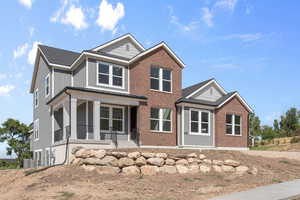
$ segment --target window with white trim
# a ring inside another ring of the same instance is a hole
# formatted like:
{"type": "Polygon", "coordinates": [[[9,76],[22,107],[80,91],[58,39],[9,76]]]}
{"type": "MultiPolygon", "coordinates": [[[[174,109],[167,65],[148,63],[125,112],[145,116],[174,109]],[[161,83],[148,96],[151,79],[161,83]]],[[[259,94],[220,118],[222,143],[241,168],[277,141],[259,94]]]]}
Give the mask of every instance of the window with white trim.
{"type": "Polygon", "coordinates": [[[151,65],[150,76],[150,88],[153,90],[155,90],[167,92],[171,92],[172,88],[172,71],[168,69],[164,69],[160,67],[152,66],[151,65]]]}
{"type": "Polygon", "coordinates": [[[50,93],[50,75],[48,74],[45,78],[45,97],[47,97],[50,93]]]}
{"type": "Polygon", "coordinates": [[[226,134],[229,135],[235,135],[240,136],[241,134],[241,116],[232,114],[226,114],[226,134]]]}
{"type": "Polygon", "coordinates": [[[39,100],[39,96],[38,89],[36,89],[34,93],[34,104],[35,108],[38,107],[39,100]]]}
{"type": "Polygon", "coordinates": [[[113,131],[124,132],[124,108],[122,107],[105,106],[101,106],[100,109],[100,127],[101,131],[109,131],[111,126],[113,131]]]}
{"type": "Polygon", "coordinates": [[[34,126],[34,139],[37,140],[39,139],[39,119],[37,119],[36,121],[35,119],[34,126]]]}
{"type": "Polygon", "coordinates": [[[42,164],[42,151],[40,150],[36,151],[35,150],[35,155],[34,155],[36,162],[37,166],[41,166],[42,164]]]}
{"type": "Polygon", "coordinates": [[[190,112],[190,134],[194,134],[209,135],[210,133],[209,125],[210,123],[210,115],[208,111],[203,111],[195,110],[191,109],[190,112]]]}
{"type": "Polygon", "coordinates": [[[98,72],[97,83],[101,85],[107,85],[112,87],[116,87],[123,88],[124,86],[124,71],[123,67],[111,64],[101,62],[99,63],[98,64],[98,72]]]}
{"type": "Polygon", "coordinates": [[[160,132],[171,132],[172,130],[171,123],[172,125],[172,113],[171,109],[165,109],[155,108],[151,108],[150,115],[150,130],[160,132]]]}

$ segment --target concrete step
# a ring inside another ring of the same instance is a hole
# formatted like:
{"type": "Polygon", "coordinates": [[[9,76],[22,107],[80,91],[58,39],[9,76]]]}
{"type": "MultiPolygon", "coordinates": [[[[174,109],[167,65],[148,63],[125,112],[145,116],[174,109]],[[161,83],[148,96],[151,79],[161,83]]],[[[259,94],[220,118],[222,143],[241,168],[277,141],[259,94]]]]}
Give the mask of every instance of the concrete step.
{"type": "Polygon", "coordinates": [[[118,148],[137,148],[138,147],[136,143],[133,141],[118,140],[118,148]]]}

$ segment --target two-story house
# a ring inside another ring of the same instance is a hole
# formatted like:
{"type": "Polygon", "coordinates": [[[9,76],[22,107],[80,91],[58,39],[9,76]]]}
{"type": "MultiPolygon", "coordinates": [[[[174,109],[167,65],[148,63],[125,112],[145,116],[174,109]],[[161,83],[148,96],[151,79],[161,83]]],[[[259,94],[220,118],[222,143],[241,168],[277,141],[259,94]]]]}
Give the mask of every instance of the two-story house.
{"type": "Polygon", "coordinates": [[[41,165],[48,165],[62,163],[69,160],[70,151],[77,146],[97,148],[132,147],[167,147],[171,148],[186,147],[209,147],[214,148],[225,147],[244,149],[248,147],[248,115],[252,110],[237,92],[226,92],[214,78],[182,89],[182,71],[185,65],[181,59],[163,42],[146,49],[129,33],[116,39],[91,49],[79,53],[42,45],[38,47],[30,91],[33,95],[33,118],[34,126],[31,141],[31,149],[34,153],[34,159],[41,165]]]}

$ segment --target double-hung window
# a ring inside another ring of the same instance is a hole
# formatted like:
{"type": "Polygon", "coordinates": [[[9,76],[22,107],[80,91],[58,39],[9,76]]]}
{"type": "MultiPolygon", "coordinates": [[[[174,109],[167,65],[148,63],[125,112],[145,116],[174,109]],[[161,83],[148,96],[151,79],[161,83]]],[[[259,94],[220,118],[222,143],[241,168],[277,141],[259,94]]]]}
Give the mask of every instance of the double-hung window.
{"type": "Polygon", "coordinates": [[[35,156],[34,154],[36,162],[37,166],[41,166],[42,164],[42,150],[37,150],[39,151],[35,151],[35,156]]]}
{"type": "Polygon", "coordinates": [[[48,74],[45,79],[45,96],[46,98],[49,94],[50,92],[50,78],[49,74],[48,74]]]}
{"type": "Polygon", "coordinates": [[[210,122],[210,116],[209,112],[205,111],[194,110],[190,110],[190,134],[208,135],[210,134],[209,124],[210,122]]]}
{"type": "Polygon", "coordinates": [[[34,93],[34,104],[35,108],[38,107],[39,100],[39,96],[38,89],[36,89],[34,93]]]}
{"type": "Polygon", "coordinates": [[[34,140],[38,140],[39,138],[39,119],[37,119],[36,121],[35,119],[34,126],[34,140]]]}
{"type": "Polygon", "coordinates": [[[111,64],[100,62],[102,63],[98,63],[98,84],[103,85],[105,85],[113,87],[118,87],[123,88],[124,86],[124,71],[123,67],[111,64]]]}
{"type": "Polygon", "coordinates": [[[155,108],[151,108],[150,117],[150,130],[160,132],[171,132],[172,117],[172,113],[171,109],[165,109],[155,108]]]}
{"type": "Polygon", "coordinates": [[[113,131],[122,132],[124,132],[124,108],[122,107],[103,106],[102,106],[100,108],[100,129],[103,131],[110,131],[110,127],[111,127],[113,131]]]}
{"type": "Polygon", "coordinates": [[[172,75],[171,70],[158,67],[154,66],[151,66],[150,75],[150,88],[153,90],[155,90],[167,92],[171,92],[172,88],[172,75]]]}
{"type": "Polygon", "coordinates": [[[226,114],[226,134],[229,135],[235,135],[240,136],[241,134],[241,116],[232,114],[226,114]]]}

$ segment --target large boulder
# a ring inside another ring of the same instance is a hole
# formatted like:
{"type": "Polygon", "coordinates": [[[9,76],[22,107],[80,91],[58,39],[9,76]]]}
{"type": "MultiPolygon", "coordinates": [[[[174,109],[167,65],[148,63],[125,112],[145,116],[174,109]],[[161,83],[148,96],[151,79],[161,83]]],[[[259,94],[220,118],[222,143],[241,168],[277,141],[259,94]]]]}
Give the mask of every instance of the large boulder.
{"type": "Polygon", "coordinates": [[[175,166],[165,165],[159,168],[160,173],[161,172],[167,174],[174,174],[178,171],[177,170],[175,166]]]}
{"type": "Polygon", "coordinates": [[[141,156],[140,152],[132,152],[128,154],[128,157],[135,160],[136,159],[140,157],[141,156]]]}
{"type": "Polygon", "coordinates": [[[187,158],[197,158],[197,154],[195,153],[191,153],[187,155],[187,158]]]}
{"type": "Polygon", "coordinates": [[[87,149],[81,148],[83,149],[78,149],[80,150],[76,151],[75,156],[77,158],[87,158],[92,157],[93,153],[93,150],[87,149]]]}
{"type": "Polygon", "coordinates": [[[222,167],[218,165],[213,165],[212,167],[215,172],[222,173],[223,171],[222,167]]]}
{"type": "Polygon", "coordinates": [[[204,154],[199,154],[199,159],[203,160],[207,158],[206,157],[204,154]]]}
{"type": "Polygon", "coordinates": [[[89,165],[106,165],[104,164],[103,164],[102,160],[95,158],[86,158],[81,160],[82,164],[89,165]]]}
{"type": "Polygon", "coordinates": [[[224,165],[226,165],[234,167],[238,167],[240,164],[240,162],[233,160],[227,159],[229,160],[225,160],[224,163],[224,165]]]}
{"type": "Polygon", "coordinates": [[[130,158],[124,157],[125,158],[120,158],[118,162],[118,166],[122,168],[125,167],[131,166],[135,164],[134,160],[130,158]]]}
{"type": "Polygon", "coordinates": [[[144,153],[143,151],[142,156],[146,158],[151,158],[155,157],[155,153],[145,152],[144,153]]]}
{"type": "Polygon", "coordinates": [[[140,169],[136,166],[130,166],[122,168],[122,173],[125,175],[139,175],[140,173],[140,169]]]}
{"type": "Polygon", "coordinates": [[[155,155],[157,158],[161,158],[165,159],[169,156],[165,153],[156,153],[156,155],[155,155]]]}
{"type": "Polygon", "coordinates": [[[252,168],[252,169],[247,172],[255,176],[258,174],[258,169],[255,167],[252,168]]]}
{"type": "Polygon", "coordinates": [[[81,165],[82,163],[82,159],[80,158],[76,158],[72,160],[71,164],[74,165],[81,165]]]}
{"type": "Polygon", "coordinates": [[[189,173],[190,173],[194,174],[199,173],[199,166],[197,164],[193,164],[188,167],[189,171],[189,173]]]}
{"type": "Polygon", "coordinates": [[[236,172],[238,175],[242,175],[248,172],[249,170],[250,169],[246,166],[241,166],[243,165],[236,167],[236,172]]]}
{"type": "Polygon", "coordinates": [[[103,163],[102,165],[110,165],[116,167],[118,167],[118,159],[113,156],[106,156],[102,159],[101,160],[102,164],[103,163]]]}
{"type": "Polygon", "coordinates": [[[200,165],[200,167],[199,168],[201,173],[209,173],[211,171],[211,167],[207,165],[200,165]]]}
{"type": "Polygon", "coordinates": [[[160,170],[159,171],[159,167],[156,166],[146,165],[144,166],[143,166],[139,169],[141,169],[141,174],[144,175],[153,175],[157,174],[160,170]]]}
{"type": "Polygon", "coordinates": [[[106,151],[104,150],[96,150],[92,151],[92,156],[93,156],[100,159],[104,158],[105,154],[106,156],[106,151]]]}
{"type": "Polygon", "coordinates": [[[185,174],[189,172],[189,168],[187,166],[181,165],[176,165],[176,168],[179,174],[185,174]]]}
{"type": "Polygon", "coordinates": [[[164,165],[164,159],[162,158],[149,158],[148,160],[147,158],[147,163],[151,165],[158,166],[159,166],[159,167],[164,165]]]}
{"type": "Polygon", "coordinates": [[[112,152],[111,155],[117,158],[120,158],[127,157],[127,153],[125,152],[112,152]]]}
{"type": "Polygon", "coordinates": [[[214,165],[222,166],[224,163],[223,161],[219,160],[213,160],[212,163],[214,165]]]}
{"type": "Polygon", "coordinates": [[[226,165],[222,165],[222,170],[225,172],[234,172],[235,170],[236,169],[232,166],[226,165]]]}
{"type": "Polygon", "coordinates": [[[168,165],[172,166],[175,165],[175,161],[172,159],[167,158],[165,161],[165,164],[168,165]]]}
{"type": "Polygon", "coordinates": [[[188,163],[193,164],[197,164],[201,162],[199,159],[195,158],[189,158],[187,159],[188,163]]]}
{"type": "Polygon", "coordinates": [[[77,151],[81,149],[83,149],[83,147],[81,146],[77,146],[73,148],[71,152],[72,154],[76,154],[77,151]]]}
{"type": "Polygon", "coordinates": [[[211,163],[212,165],[212,160],[208,159],[204,159],[203,162],[210,165],[211,163]]]}
{"type": "Polygon", "coordinates": [[[189,164],[187,160],[185,159],[181,159],[176,161],[176,165],[188,165],[189,164]]]}
{"type": "Polygon", "coordinates": [[[103,174],[110,174],[114,175],[120,173],[120,169],[119,167],[103,166],[99,166],[96,168],[96,172],[102,175],[103,174]]]}
{"type": "Polygon", "coordinates": [[[142,157],[137,158],[135,162],[136,165],[139,166],[139,167],[147,164],[147,162],[145,158],[141,156],[142,157]]]}

